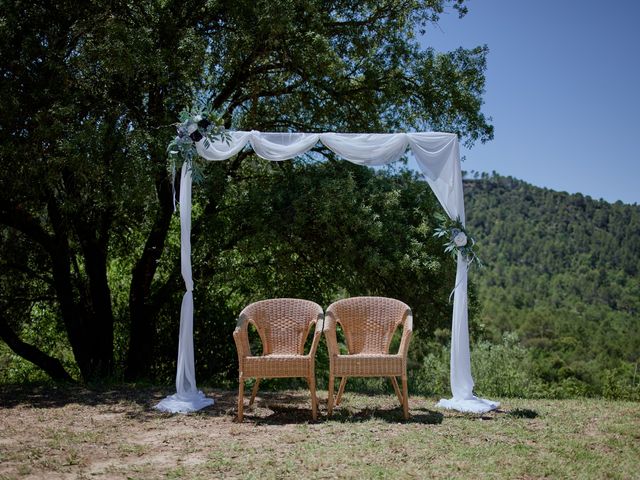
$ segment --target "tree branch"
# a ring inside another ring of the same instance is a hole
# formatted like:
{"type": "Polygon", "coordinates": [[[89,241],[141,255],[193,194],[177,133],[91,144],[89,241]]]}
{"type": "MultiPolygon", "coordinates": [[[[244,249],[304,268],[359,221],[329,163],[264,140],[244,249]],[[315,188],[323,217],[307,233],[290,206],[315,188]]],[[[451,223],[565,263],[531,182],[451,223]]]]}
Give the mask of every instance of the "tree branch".
{"type": "Polygon", "coordinates": [[[53,236],[46,232],[42,226],[29,212],[18,205],[7,205],[3,203],[0,207],[0,223],[17,230],[24,234],[31,239],[42,246],[47,252],[51,253],[54,249],[54,240],[53,236]]]}
{"type": "Polygon", "coordinates": [[[258,56],[259,52],[258,49],[254,49],[243,61],[231,76],[219,93],[211,102],[214,109],[219,109],[228,99],[241,83],[242,79],[247,77],[247,74],[251,65],[258,56]]]}
{"type": "Polygon", "coordinates": [[[47,373],[53,380],[73,382],[74,380],[64,368],[59,360],[46,354],[36,347],[21,340],[18,336],[9,326],[4,315],[0,315],[0,337],[11,349],[14,353],[36,365],[47,373]]]}

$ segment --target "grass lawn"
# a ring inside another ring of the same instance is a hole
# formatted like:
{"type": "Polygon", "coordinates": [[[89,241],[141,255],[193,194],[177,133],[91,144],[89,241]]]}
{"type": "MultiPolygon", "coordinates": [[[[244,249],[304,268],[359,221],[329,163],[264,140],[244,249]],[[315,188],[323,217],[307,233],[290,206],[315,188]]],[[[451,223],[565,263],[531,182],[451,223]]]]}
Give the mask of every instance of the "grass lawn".
{"type": "Polygon", "coordinates": [[[411,420],[404,422],[396,397],[347,393],[331,420],[326,418],[326,392],[320,392],[321,406],[319,422],[311,422],[308,391],[262,393],[254,408],[247,408],[244,424],[234,423],[235,392],[205,390],[217,400],[214,406],[192,415],[170,415],[157,412],[151,407],[169,391],[123,388],[95,391],[78,388],[35,387],[27,388],[1,386],[0,391],[0,478],[261,478],[527,478],[640,478],[640,404],[588,399],[558,401],[546,400],[504,399],[501,411],[478,416],[435,409],[435,398],[410,397],[411,420]]]}

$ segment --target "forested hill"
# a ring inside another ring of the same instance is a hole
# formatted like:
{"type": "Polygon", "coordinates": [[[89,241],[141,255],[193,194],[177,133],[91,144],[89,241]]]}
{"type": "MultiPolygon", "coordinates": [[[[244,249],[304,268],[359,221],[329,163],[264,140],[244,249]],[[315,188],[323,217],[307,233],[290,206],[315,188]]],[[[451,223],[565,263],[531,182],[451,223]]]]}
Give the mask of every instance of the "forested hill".
{"type": "Polygon", "coordinates": [[[468,225],[480,243],[481,255],[489,267],[482,277],[484,285],[514,288],[513,293],[506,292],[516,307],[532,307],[539,305],[576,308],[576,303],[605,306],[613,310],[635,314],[639,312],[640,294],[638,283],[640,268],[640,205],[611,204],[579,194],[571,195],[537,187],[509,177],[495,176],[487,179],[467,181],[465,185],[468,225]]]}
{"type": "Polygon", "coordinates": [[[514,178],[495,176],[465,181],[467,227],[478,242],[480,256],[486,265],[485,269],[472,271],[471,275],[477,286],[481,305],[480,323],[486,326],[485,335],[497,336],[509,331],[517,332],[522,343],[540,353],[553,353],[556,366],[549,365],[551,375],[567,375],[577,381],[588,381],[597,369],[627,366],[636,371],[640,347],[640,206],[617,202],[612,204],[579,194],[569,194],[536,187],[514,178]]]}

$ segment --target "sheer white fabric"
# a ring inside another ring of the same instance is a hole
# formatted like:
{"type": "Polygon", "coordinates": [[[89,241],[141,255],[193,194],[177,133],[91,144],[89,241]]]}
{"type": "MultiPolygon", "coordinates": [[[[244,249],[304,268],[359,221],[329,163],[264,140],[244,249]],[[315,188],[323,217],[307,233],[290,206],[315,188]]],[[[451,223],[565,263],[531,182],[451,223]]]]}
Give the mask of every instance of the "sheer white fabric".
{"type": "Polygon", "coordinates": [[[247,144],[251,135],[251,132],[229,132],[229,141],[221,141],[212,143],[207,140],[203,140],[196,145],[199,155],[208,160],[218,161],[227,159],[239,153],[247,144]],[[206,151],[206,155],[202,153],[206,151]]]}
{"type": "Polygon", "coordinates": [[[258,156],[264,159],[272,161],[280,161],[296,157],[305,153],[315,146],[319,139],[319,134],[307,133],[278,133],[260,134],[260,132],[253,131],[250,139],[250,143],[253,149],[258,156]]]}
{"type": "Polygon", "coordinates": [[[400,158],[406,151],[408,144],[408,137],[404,134],[355,134],[333,133],[324,133],[319,137],[323,144],[337,154],[355,164],[373,166],[386,164],[394,161],[400,158]]]}
{"type": "MultiPolygon", "coordinates": [[[[453,219],[458,218],[464,223],[465,217],[458,139],[455,134],[445,133],[354,134],[334,133],[267,133],[253,131],[249,132],[231,132],[227,141],[210,142],[204,139],[196,143],[197,152],[203,159],[218,161],[228,159],[249,145],[259,157],[272,161],[287,160],[306,153],[320,142],[339,156],[356,164],[369,166],[382,165],[398,160],[410,147],[424,176],[448,215],[453,219]]],[[[202,395],[196,388],[192,333],[193,313],[190,234],[191,212],[191,175],[185,164],[182,170],[180,200],[182,255],[182,271],[186,287],[182,309],[176,384],[177,393],[161,402],[157,407],[167,411],[187,411],[170,408],[187,405],[195,409],[202,401],[214,402],[202,395]],[[170,399],[178,399],[174,405],[170,399]]],[[[467,263],[459,254],[458,259],[453,308],[450,381],[453,398],[440,400],[439,406],[467,412],[484,412],[497,408],[499,403],[478,398],[473,395],[473,380],[471,376],[467,308],[467,263]]]]}
{"type": "Polygon", "coordinates": [[[176,394],[167,397],[156,405],[157,410],[174,413],[186,413],[199,410],[214,403],[213,399],[207,397],[196,388],[193,336],[193,284],[191,262],[191,245],[190,236],[191,228],[192,178],[190,170],[183,166],[181,174],[180,203],[181,238],[181,271],[185,284],[186,291],[183,298],[181,310],[176,381],[176,394]]]}

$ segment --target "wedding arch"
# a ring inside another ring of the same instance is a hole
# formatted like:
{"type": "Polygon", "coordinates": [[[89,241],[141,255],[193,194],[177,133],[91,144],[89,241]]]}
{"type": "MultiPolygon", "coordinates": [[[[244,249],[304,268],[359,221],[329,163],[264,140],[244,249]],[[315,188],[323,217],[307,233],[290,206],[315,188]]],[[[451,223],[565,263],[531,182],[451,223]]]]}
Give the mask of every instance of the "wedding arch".
{"type": "MultiPolygon", "coordinates": [[[[236,131],[227,133],[224,140],[211,140],[201,135],[192,136],[198,155],[207,160],[220,161],[228,159],[249,146],[258,156],[268,161],[282,161],[305,154],[320,143],[344,159],[362,166],[379,166],[399,160],[410,148],[422,173],[448,216],[464,225],[465,217],[462,178],[457,134],[435,132],[380,134],[328,133],[268,133],[256,131],[236,131]]],[[[181,307],[179,340],[176,379],[176,393],[164,399],[155,407],[162,411],[183,413],[198,410],[212,404],[214,400],[205,396],[196,386],[193,338],[193,282],[191,264],[191,215],[192,173],[186,161],[181,170],[179,201],[181,233],[181,271],[186,288],[181,307]]],[[[500,403],[476,397],[473,393],[474,384],[471,373],[468,327],[467,288],[468,258],[458,251],[452,318],[450,380],[452,399],[441,399],[437,406],[468,412],[484,412],[497,408],[500,403]]]]}

